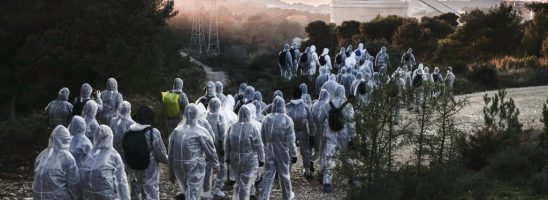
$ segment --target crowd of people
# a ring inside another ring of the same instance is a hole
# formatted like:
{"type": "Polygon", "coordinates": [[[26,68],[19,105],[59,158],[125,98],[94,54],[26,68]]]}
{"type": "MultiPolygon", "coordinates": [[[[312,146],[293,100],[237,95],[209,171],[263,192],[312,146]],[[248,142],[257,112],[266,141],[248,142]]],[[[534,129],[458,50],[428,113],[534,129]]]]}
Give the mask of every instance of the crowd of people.
{"type": "MultiPolygon", "coordinates": [[[[343,47],[332,62],[327,48],[318,56],[314,45],[307,47],[304,53],[300,54],[294,45],[285,45],[279,60],[282,78],[290,79],[296,75],[311,79],[315,76],[311,92],[306,82],[292,90],[287,103],[281,90],[274,91],[271,104],[264,103],[261,92],[243,82],[235,95],[225,95],[222,82],[206,82],[205,94],[191,104],[183,90],[183,80],[176,77],[172,89],[161,94],[165,130],[170,131],[168,146],[164,145],[159,129],[153,126],[156,115],[150,106],[140,106],[135,115],[131,114],[131,105],[118,90],[115,78],[108,78],[106,91],[94,91],[88,83],[82,85],[79,96],[72,103],[68,102],[70,91],[65,87],[59,91],[57,99],[48,104],[45,109],[49,116],[51,134],[48,147],[36,157],[33,187],[34,199],[159,199],[160,162],[167,165],[170,182],[178,184],[180,192],[176,198],[191,199],[226,197],[223,189],[226,184],[233,185],[233,199],[248,199],[253,196],[269,200],[275,179],[280,182],[283,199],[292,199],[296,196],[292,190],[290,173],[300,152],[304,168],[302,175],[309,181],[316,179],[322,183],[322,191],[328,193],[333,192],[332,179],[339,152],[353,145],[353,138],[356,134],[354,119],[354,104],[368,105],[371,96],[381,83],[394,85],[399,97],[407,89],[418,91],[427,83],[438,84],[431,92],[432,97],[443,92],[450,92],[455,78],[448,66],[446,77],[442,77],[437,66],[430,75],[428,68],[420,64],[413,71],[416,61],[410,48],[401,59],[402,66],[387,74],[390,65],[388,53],[384,47],[375,57],[368,54],[362,43],[355,49],[343,47]]],[[[342,159],[342,163],[351,169],[354,164],[351,159],[342,159]]],[[[416,92],[415,101],[420,102],[424,97],[423,92],[416,92]]],[[[349,179],[350,186],[357,185],[356,177],[349,179]]]]}

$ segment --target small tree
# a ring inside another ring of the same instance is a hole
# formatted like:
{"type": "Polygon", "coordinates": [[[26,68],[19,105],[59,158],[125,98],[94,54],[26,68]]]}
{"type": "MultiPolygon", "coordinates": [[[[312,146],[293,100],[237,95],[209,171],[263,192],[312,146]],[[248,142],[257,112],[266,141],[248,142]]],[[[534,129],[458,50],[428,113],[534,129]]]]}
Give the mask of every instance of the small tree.
{"type": "Polygon", "coordinates": [[[542,110],[544,129],[543,127],[543,132],[539,137],[539,147],[546,149],[548,149],[548,99],[545,104],[543,106],[543,112],[542,110]]]}

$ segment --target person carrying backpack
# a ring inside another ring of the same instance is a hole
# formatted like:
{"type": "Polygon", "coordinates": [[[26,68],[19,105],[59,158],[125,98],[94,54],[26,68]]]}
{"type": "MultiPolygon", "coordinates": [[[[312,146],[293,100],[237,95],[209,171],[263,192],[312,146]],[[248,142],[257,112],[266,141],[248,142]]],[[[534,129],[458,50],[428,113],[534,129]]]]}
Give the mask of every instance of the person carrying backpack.
{"type": "Polygon", "coordinates": [[[51,131],[58,125],[68,126],[72,116],[73,105],[68,102],[70,92],[68,88],[64,87],[58,92],[58,99],[52,101],[46,106],[45,111],[48,115],[49,123],[51,131]]]}
{"type": "Polygon", "coordinates": [[[301,53],[299,49],[298,47],[297,49],[297,45],[296,43],[292,43],[291,47],[289,51],[292,59],[293,60],[292,67],[292,72],[296,72],[298,63],[301,53]]]}
{"type": "Polygon", "coordinates": [[[329,50],[328,48],[324,48],[322,53],[319,58],[320,69],[320,73],[322,68],[326,68],[330,71],[333,70],[333,69],[330,56],[329,55],[329,50]]]}
{"type": "Polygon", "coordinates": [[[339,70],[340,69],[346,65],[345,63],[346,57],[347,59],[346,52],[346,51],[344,47],[342,47],[339,52],[336,56],[334,60],[334,66],[333,66],[331,71],[333,74],[337,74],[339,70]]]}
{"type": "Polygon", "coordinates": [[[217,97],[215,83],[211,82],[213,81],[208,81],[206,84],[206,89],[204,96],[200,97],[195,103],[195,104],[199,104],[201,103],[207,110],[210,100],[216,97],[217,97]]]}
{"type": "Polygon", "coordinates": [[[101,112],[103,108],[103,103],[101,97],[101,92],[96,90],[94,94],[93,89],[90,84],[86,83],[83,83],[81,87],[80,92],[80,96],[74,100],[72,112],[73,112],[73,115],[82,115],[82,111],[84,107],[85,104],[90,100],[94,100],[97,105],[98,109],[98,112],[101,112]]]}
{"type": "Polygon", "coordinates": [[[128,132],[125,133],[122,142],[125,160],[127,164],[125,167],[128,175],[128,179],[131,189],[131,199],[160,199],[159,191],[160,163],[167,164],[167,151],[163,141],[159,130],[151,126],[154,122],[154,112],[150,106],[142,106],[139,109],[135,118],[136,123],[132,124],[128,132]]]}
{"type": "Polygon", "coordinates": [[[187,96],[182,90],[183,86],[183,80],[177,77],[174,81],[173,89],[169,91],[163,92],[161,94],[161,99],[165,117],[167,118],[165,123],[166,131],[172,132],[182,119],[183,114],[185,108],[189,103],[187,96]]]}
{"type": "MultiPolygon", "coordinates": [[[[323,157],[321,166],[321,170],[323,173],[323,177],[322,181],[323,185],[323,192],[327,193],[331,193],[333,190],[332,186],[333,172],[336,165],[335,157],[338,151],[343,151],[353,144],[352,140],[355,134],[355,130],[354,123],[352,122],[354,115],[354,110],[352,106],[345,97],[345,91],[344,86],[340,85],[336,88],[333,98],[329,103],[324,106],[328,114],[327,121],[328,127],[325,133],[325,144],[322,155],[323,157]]],[[[353,161],[349,159],[346,159],[342,161],[344,165],[353,168],[353,161]]],[[[355,183],[355,179],[353,178],[349,181],[353,186],[355,183]]]]}
{"type": "Polygon", "coordinates": [[[403,65],[407,65],[409,69],[407,70],[411,71],[413,70],[413,66],[416,65],[416,62],[414,54],[413,55],[412,50],[413,49],[409,48],[406,53],[403,54],[401,60],[401,64],[403,65]]]}
{"type": "Polygon", "coordinates": [[[281,77],[285,79],[290,80],[292,75],[291,74],[291,70],[293,67],[293,59],[291,54],[289,51],[289,45],[285,43],[284,48],[278,55],[278,62],[280,69],[281,73],[281,77]]]}

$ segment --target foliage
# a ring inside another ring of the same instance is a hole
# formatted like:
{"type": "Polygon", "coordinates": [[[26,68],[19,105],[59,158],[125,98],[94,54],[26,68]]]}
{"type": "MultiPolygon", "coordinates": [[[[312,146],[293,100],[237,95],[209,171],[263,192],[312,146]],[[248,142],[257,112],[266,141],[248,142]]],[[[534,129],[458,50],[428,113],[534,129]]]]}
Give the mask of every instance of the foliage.
{"type": "Polygon", "coordinates": [[[544,125],[543,130],[539,137],[539,147],[543,148],[544,149],[548,149],[548,99],[545,104],[543,104],[542,116],[543,115],[542,121],[544,125]]]}
{"type": "Polygon", "coordinates": [[[368,22],[362,23],[360,26],[360,34],[362,39],[375,40],[383,39],[391,43],[393,35],[394,35],[399,27],[404,24],[405,21],[414,19],[410,18],[406,18],[400,17],[393,15],[385,17],[378,16],[372,20],[368,22]]]}
{"type": "Polygon", "coordinates": [[[332,23],[328,24],[322,21],[315,21],[310,23],[305,27],[305,31],[308,35],[308,39],[301,45],[302,49],[311,45],[316,45],[318,51],[324,48],[337,49],[337,42],[336,38],[337,32],[336,25],[332,23]]]}
{"type": "Polygon", "coordinates": [[[530,160],[526,157],[520,154],[520,152],[515,149],[512,148],[498,152],[490,161],[490,165],[485,168],[486,175],[496,180],[503,181],[516,185],[522,185],[526,184],[529,179],[536,171],[536,170],[530,160]]]}
{"type": "Polygon", "coordinates": [[[430,57],[432,52],[431,47],[436,45],[436,41],[433,33],[440,33],[438,32],[433,32],[430,28],[421,26],[418,21],[414,20],[408,20],[398,28],[392,39],[393,45],[399,49],[406,49],[412,47],[414,55],[421,58],[430,57]]]}
{"type": "Polygon", "coordinates": [[[0,21],[11,23],[8,35],[16,35],[16,39],[9,41],[7,46],[2,46],[2,52],[8,52],[2,64],[8,66],[1,79],[7,81],[0,84],[3,97],[0,101],[1,108],[7,112],[24,114],[36,109],[41,109],[60,87],[66,86],[76,95],[82,83],[87,82],[98,88],[104,87],[105,79],[111,77],[117,78],[121,90],[125,94],[151,94],[170,87],[175,75],[186,79],[187,83],[198,82],[204,77],[198,68],[192,66],[188,60],[182,59],[178,52],[181,44],[174,32],[166,25],[166,19],[178,13],[173,8],[173,1],[152,0],[126,1],[103,0],[97,1],[20,1],[16,11],[5,13],[0,21]],[[30,20],[43,16],[35,13],[42,13],[44,17],[55,16],[43,26],[38,25],[43,21],[30,20]],[[25,34],[17,35],[22,30],[29,30],[25,34]],[[30,29],[35,26],[39,28],[30,29]]]}
{"type": "Polygon", "coordinates": [[[541,51],[543,47],[543,42],[548,36],[548,3],[531,3],[526,6],[529,10],[535,13],[534,18],[530,21],[528,21],[524,28],[523,33],[523,37],[521,41],[525,51],[529,55],[535,55],[540,56],[543,51],[541,51]]]}
{"type": "Polygon", "coordinates": [[[473,67],[472,66],[472,70],[468,77],[470,80],[475,82],[486,89],[494,89],[498,87],[498,83],[499,79],[498,72],[494,66],[489,64],[479,64],[473,67]]]}
{"type": "Polygon", "coordinates": [[[536,193],[540,194],[544,194],[548,192],[546,189],[547,187],[548,189],[548,172],[541,172],[532,176],[528,182],[528,187],[536,193]]]}
{"type": "Polygon", "coordinates": [[[354,21],[345,21],[340,24],[342,25],[337,26],[337,32],[336,30],[338,41],[337,46],[344,46],[352,43],[352,39],[354,35],[358,35],[360,32],[359,27],[360,29],[360,22],[354,21]]]}

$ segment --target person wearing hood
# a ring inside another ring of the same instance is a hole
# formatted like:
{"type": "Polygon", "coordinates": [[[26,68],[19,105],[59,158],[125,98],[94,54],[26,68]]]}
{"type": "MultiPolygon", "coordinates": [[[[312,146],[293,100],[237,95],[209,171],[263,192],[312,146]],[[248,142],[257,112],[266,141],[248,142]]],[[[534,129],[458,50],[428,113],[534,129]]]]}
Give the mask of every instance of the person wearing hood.
{"type": "Polygon", "coordinates": [[[300,151],[301,155],[303,159],[303,165],[305,170],[304,177],[309,180],[312,179],[314,169],[312,164],[311,157],[311,150],[313,146],[314,142],[314,137],[316,134],[316,128],[314,124],[313,116],[309,106],[301,99],[302,95],[300,88],[296,88],[293,92],[293,96],[291,101],[286,105],[287,115],[293,120],[294,124],[295,133],[299,143],[300,151]]]}
{"type": "Polygon", "coordinates": [[[310,68],[309,75],[315,75],[318,67],[319,67],[320,63],[319,61],[319,57],[317,53],[316,52],[316,47],[315,45],[311,45],[310,50],[310,54],[312,59],[310,61],[310,68]]]}
{"type": "Polygon", "coordinates": [[[357,66],[361,66],[365,61],[369,59],[369,55],[367,51],[368,50],[364,48],[364,44],[363,43],[359,43],[358,47],[354,52],[356,56],[356,58],[357,66]]]}
{"type": "Polygon", "coordinates": [[[214,142],[213,138],[209,135],[208,131],[199,125],[200,112],[195,104],[189,104],[185,109],[184,123],[177,127],[170,136],[168,149],[168,159],[169,179],[173,182],[177,181],[180,190],[187,199],[200,199],[200,195],[204,184],[206,165],[210,164],[216,173],[219,169],[219,164],[214,142]]]}
{"type": "MultiPolygon", "coordinates": [[[[225,118],[221,113],[221,101],[217,98],[213,98],[209,103],[208,110],[206,118],[213,131],[215,135],[215,139],[214,142],[216,150],[217,156],[219,158],[224,158],[224,149],[223,147],[225,138],[225,134],[228,126],[227,122],[225,118]]],[[[220,167],[216,179],[214,187],[213,195],[220,197],[225,197],[225,195],[222,191],[224,184],[224,177],[226,173],[226,169],[225,164],[223,159],[220,159],[219,162],[220,167]]]]}
{"type": "MultiPolygon", "coordinates": [[[[268,104],[262,112],[265,115],[272,113],[273,103],[269,104],[268,104]]],[[[276,90],[273,95],[273,99],[277,98],[275,97],[279,97],[283,98],[283,92],[279,90],[276,90]]]]}
{"type": "Polygon", "coordinates": [[[320,64],[320,68],[319,69],[321,73],[322,68],[325,68],[329,70],[329,71],[333,70],[333,69],[330,56],[329,55],[329,50],[328,48],[324,48],[322,53],[319,58],[319,62],[318,63],[320,64]]]}
{"type": "Polygon", "coordinates": [[[350,89],[353,82],[354,82],[355,78],[355,76],[350,72],[352,71],[351,68],[347,68],[343,75],[341,77],[340,84],[344,86],[346,92],[345,96],[347,97],[351,94],[352,94],[350,89]]]}
{"type": "MultiPolygon", "coordinates": [[[[150,106],[143,106],[139,108],[135,117],[136,123],[134,123],[130,126],[128,134],[144,134],[148,148],[150,151],[149,157],[150,161],[148,166],[146,169],[142,170],[133,169],[129,164],[125,167],[128,173],[128,177],[131,188],[131,199],[160,199],[159,187],[160,173],[160,167],[159,163],[167,164],[167,152],[160,131],[152,126],[154,122],[154,112],[150,106]]],[[[124,146],[130,145],[132,144],[124,144],[124,146]]]]}
{"type": "Polygon", "coordinates": [[[227,97],[223,93],[224,87],[222,82],[218,81],[216,81],[215,84],[215,89],[216,97],[223,102],[225,101],[227,97]]]}
{"type": "Polygon", "coordinates": [[[336,80],[336,76],[333,74],[332,73],[329,77],[329,80],[322,85],[322,89],[328,90],[326,91],[331,95],[329,96],[333,96],[333,95],[335,91],[337,86],[339,85],[336,80]]]}
{"type": "Polygon", "coordinates": [[[317,134],[315,138],[314,149],[315,151],[313,157],[312,155],[312,160],[316,161],[321,156],[324,138],[325,133],[327,126],[327,118],[328,114],[324,108],[329,103],[330,97],[329,93],[326,89],[322,89],[319,94],[319,99],[315,102],[311,108],[314,120],[314,124],[316,125],[317,134]]]}
{"type": "Polygon", "coordinates": [[[365,74],[356,87],[354,92],[354,96],[357,97],[357,98],[362,105],[367,106],[369,103],[370,97],[375,87],[374,83],[371,81],[371,74],[365,74]]]}
{"type": "Polygon", "coordinates": [[[452,67],[448,67],[447,69],[446,76],[444,79],[444,80],[446,87],[446,91],[449,92],[450,95],[452,95],[453,85],[455,80],[455,76],[452,71],[452,67]]]}
{"type": "Polygon", "coordinates": [[[98,110],[98,107],[95,101],[87,101],[83,108],[82,112],[82,116],[85,120],[86,124],[86,131],[85,135],[91,140],[89,141],[93,140],[94,136],[99,132],[99,124],[96,119],[96,115],[98,110]]]}
{"type": "Polygon", "coordinates": [[[413,92],[415,96],[415,108],[418,110],[420,110],[420,106],[422,103],[422,102],[424,95],[422,94],[423,92],[423,88],[422,86],[425,82],[423,78],[424,76],[424,67],[422,63],[420,63],[417,68],[413,73],[412,78],[412,85],[414,90],[413,92]]]}
{"type": "Polygon", "coordinates": [[[329,80],[329,70],[326,68],[320,68],[319,76],[316,78],[315,87],[315,94],[319,94],[322,86],[323,86],[323,84],[329,80]]]}
{"type": "Polygon", "coordinates": [[[363,74],[360,72],[359,71],[356,75],[356,77],[353,81],[350,86],[349,95],[353,95],[356,96],[355,94],[356,88],[363,78],[363,74]]]}
{"type": "Polygon", "coordinates": [[[68,88],[64,87],[58,92],[58,98],[50,102],[45,108],[45,112],[48,114],[49,120],[50,129],[52,129],[59,125],[67,126],[72,116],[73,105],[68,102],[70,92],[68,88]]]}
{"type": "Polygon", "coordinates": [[[293,120],[286,114],[285,103],[282,97],[275,97],[272,104],[273,109],[273,113],[267,115],[263,122],[261,130],[261,137],[264,145],[265,157],[265,172],[261,186],[260,200],[269,200],[272,187],[276,174],[278,174],[278,178],[282,192],[282,199],[294,199],[294,194],[292,190],[290,175],[290,165],[296,163],[297,159],[295,141],[295,136],[293,120]]]}
{"type": "Polygon", "coordinates": [[[259,112],[261,112],[265,109],[267,105],[263,101],[262,93],[258,91],[255,91],[254,100],[258,101],[260,102],[260,106],[258,107],[256,107],[259,112]]]}
{"type": "Polygon", "coordinates": [[[97,90],[92,99],[93,89],[88,83],[84,83],[81,87],[80,92],[80,96],[74,100],[73,107],[73,115],[82,115],[82,111],[86,103],[90,100],[92,100],[97,104],[98,112],[102,111],[103,107],[103,105],[101,97],[101,92],[97,90]]]}
{"type": "Polygon", "coordinates": [[[58,125],[53,130],[50,136],[48,147],[41,152],[36,158],[34,166],[34,178],[32,186],[33,195],[33,199],[39,200],[60,199],[81,199],[81,191],[79,187],[79,169],[75,160],[75,159],[69,151],[71,139],[69,132],[64,126],[58,125]]]}
{"type": "Polygon", "coordinates": [[[117,113],[117,110],[120,104],[123,100],[123,98],[122,94],[118,92],[118,87],[116,79],[112,78],[108,78],[110,79],[107,79],[107,87],[105,91],[101,92],[101,100],[103,103],[103,108],[101,112],[100,113],[100,119],[102,123],[106,123],[108,124],[112,118],[116,117],[117,113]]]}
{"type": "Polygon", "coordinates": [[[385,74],[388,70],[388,68],[390,64],[389,57],[386,47],[383,46],[376,56],[375,59],[375,65],[376,67],[380,73],[385,74]],[[380,71],[380,69],[384,69],[384,71],[380,71]]]}
{"type": "MultiPolygon", "coordinates": [[[[328,124],[327,130],[325,132],[325,145],[323,149],[321,169],[323,176],[323,192],[331,193],[333,189],[331,185],[333,176],[333,171],[336,165],[335,157],[338,152],[346,150],[352,144],[352,140],[355,134],[355,129],[353,120],[354,114],[354,110],[352,106],[345,97],[345,90],[343,86],[338,86],[332,99],[324,108],[327,113],[332,109],[341,109],[341,111],[344,123],[343,128],[339,130],[335,130],[328,124]]],[[[352,160],[346,159],[342,162],[347,166],[352,168],[353,164],[352,160]]],[[[352,184],[355,184],[354,179],[351,179],[352,184]]]]}
{"type": "Polygon", "coordinates": [[[440,95],[442,91],[443,85],[443,78],[438,67],[436,67],[435,66],[434,71],[431,75],[431,79],[434,84],[434,89],[433,96],[436,97],[440,95]]]}
{"type": "Polygon", "coordinates": [[[282,79],[283,78],[287,80],[290,80],[292,75],[291,74],[291,70],[293,67],[293,59],[291,54],[289,51],[289,44],[285,44],[284,47],[284,49],[279,53],[278,58],[278,62],[280,69],[282,79]]]}
{"type": "Polygon", "coordinates": [[[224,159],[230,166],[229,181],[236,182],[234,187],[233,198],[243,200],[249,199],[252,185],[254,184],[258,168],[263,166],[265,160],[264,149],[260,133],[256,126],[252,122],[252,113],[248,106],[243,106],[239,112],[239,122],[232,124],[227,133],[224,147],[225,155],[224,159]]]}
{"type": "Polygon", "coordinates": [[[408,48],[407,52],[402,55],[401,62],[402,65],[407,65],[409,69],[409,71],[412,71],[414,65],[416,65],[416,62],[414,54],[412,52],[412,48],[408,48]]]}
{"type": "Polygon", "coordinates": [[[91,150],[93,146],[90,140],[85,136],[86,128],[86,124],[84,118],[78,116],[74,116],[68,128],[72,138],[70,142],[69,152],[71,153],[75,160],[78,167],[80,167],[83,161],[86,156],[91,150]]]}
{"type": "Polygon", "coordinates": [[[357,65],[358,67],[358,63],[356,61],[356,54],[353,52],[346,58],[345,63],[346,65],[345,66],[346,68],[350,68],[352,69],[356,68],[357,65]]]}
{"type": "Polygon", "coordinates": [[[243,97],[241,100],[237,101],[235,106],[234,110],[235,114],[236,112],[237,114],[242,106],[253,102],[255,95],[255,90],[252,86],[248,86],[245,90],[243,97]]]}
{"type": "Polygon", "coordinates": [[[123,101],[118,108],[117,112],[119,116],[117,116],[110,121],[110,126],[113,132],[113,145],[114,147],[122,157],[123,159],[122,137],[123,139],[124,134],[129,131],[131,126],[135,123],[131,116],[131,105],[128,101],[123,101]]]}
{"type": "Polygon", "coordinates": [[[299,60],[301,53],[296,43],[292,43],[289,51],[293,60],[292,67],[292,72],[296,72],[299,60]]]}
{"type": "MultiPolygon", "coordinates": [[[[171,131],[174,130],[181,120],[182,120],[184,113],[185,108],[189,103],[186,93],[183,92],[183,80],[179,78],[175,78],[172,90],[171,90],[164,94],[168,95],[173,94],[179,95],[178,96],[178,113],[176,116],[172,117],[168,117],[165,121],[165,126],[167,131],[171,131]]],[[[164,108],[168,108],[166,104],[163,99],[162,103],[164,108]]]]}
{"type": "Polygon", "coordinates": [[[345,61],[347,57],[346,55],[346,51],[344,47],[341,47],[341,48],[338,54],[336,55],[333,64],[334,62],[334,66],[332,68],[331,73],[338,73],[338,72],[342,67],[346,66],[346,65],[345,61]]]}
{"type": "Polygon", "coordinates": [[[238,93],[234,95],[235,102],[237,102],[244,98],[245,90],[247,89],[248,85],[245,83],[241,83],[239,87],[238,93]]]}
{"type": "Polygon", "coordinates": [[[344,75],[345,75],[348,69],[348,67],[344,66],[346,67],[341,68],[338,74],[337,75],[337,83],[341,84],[343,74],[344,75]]]}
{"type": "Polygon", "coordinates": [[[199,104],[201,103],[207,110],[209,103],[209,101],[212,99],[217,97],[215,83],[211,81],[208,81],[206,84],[206,90],[205,94],[196,101],[195,104],[199,104]]]}
{"type": "Polygon", "coordinates": [[[309,106],[313,105],[312,104],[312,99],[309,93],[308,92],[308,88],[306,84],[307,83],[303,83],[300,85],[300,89],[302,94],[301,98],[304,102],[306,104],[309,106]]]}
{"type": "Polygon", "coordinates": [[[371,55],[369,58],[365,60],[361,66],[359,67],[358,71],[362,73],[363,74],[368,74],[372,75],[374,72],[373,63],[373,59],[374,59],[371,55]]]}
{"type": "Polygon", "coordinates": [[[80,169],[80,176],[81,180],[80,185],[82,189],[84,199],[103,200],[108,200],[115,199],[126,200],[130,199],[129,189],[124,164],[121,157],[113,147],[113,135],[111,129],[105,125],[101,125],[97,134],[94,136],[93,141],[94,146],[90,153],[86,157],[80,169]]]}
{"type": "MultiPolygon", "coordinates": [[[[263,115],[261,110],[260,109],[256,109],[255,112],[255,116],[254,118],[257,122],[262,123],[263,119],[264,121],[265,115],[263,115]]],[[[262,106],[263,102],[261,102],[257,100],[256,99],[253,103],[256,108],[260,106],[262,106]]]]}

